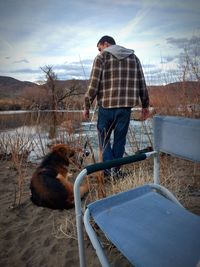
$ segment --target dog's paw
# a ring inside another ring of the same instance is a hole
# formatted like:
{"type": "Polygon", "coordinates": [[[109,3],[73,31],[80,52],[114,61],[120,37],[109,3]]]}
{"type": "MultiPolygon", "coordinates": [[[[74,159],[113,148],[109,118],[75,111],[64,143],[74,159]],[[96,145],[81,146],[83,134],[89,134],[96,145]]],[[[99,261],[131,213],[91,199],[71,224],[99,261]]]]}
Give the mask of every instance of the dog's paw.
{"type": "Polygon", "coordinates": [[[67,173],[67,178],[72,178],[73,177],[73,173],[67,173]]]}
{"type": "Polygon", "coordinates": [[[65,180],[65,178],[62,174],[58,173],[56,177],[56,179],[60,180],[61,181],[65,180]]]}

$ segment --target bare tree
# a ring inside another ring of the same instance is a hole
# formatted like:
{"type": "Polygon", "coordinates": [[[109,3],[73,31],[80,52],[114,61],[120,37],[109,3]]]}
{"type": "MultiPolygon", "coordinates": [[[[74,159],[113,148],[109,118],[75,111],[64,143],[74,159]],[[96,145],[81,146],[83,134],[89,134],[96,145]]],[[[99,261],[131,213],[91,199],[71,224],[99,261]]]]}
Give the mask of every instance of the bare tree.
{"type": "Polygon", "coordinates": [[[181,53],[180,58],[180,66],[182,70],[183,80],[184,81],[189,80],[193,80],[200,81],[200,36],[193,36],[185,46],[184,49],[183,53],[181,53]]]}
{"type": "Polygon", "coordinates": [[[45,73],[46,77],[46,83],[45,85],[47,88],[51,93],[51,108],[52,110],[56,110],[57,108],[58,100],[57,102],[56,91],[56,83],[57,77],[54,71],[53,70],[53,66],[51,66],[47,65],[47,66],[41,68],[41,70],[45,73]]]}
{"type": "Polygon", "coordinates": [[[51,66],[47,65],[47,66],[41,68],[44,73],[45,73],[46,77],[46,81],[45,85],[50,93],[51,97],[51,109],[54,110],[58,109],[58,108],[63,102],[67,98],[74,96],[80,95],[80,87],[75,81],[75,80],[71,82],[70,86],[66,87],[66,86],[63,82],[58,80],[57,77],[57,76],[53,70],[53,66],[51,66]]]}
{"type": "MultiPolygon", "coordinates": [[[[73,96],[80,95],[80,87],[77,82],[73,81],[70,82],[68,87],[66,87],[66,81],[62,81],[57,79],[57,76],[53,70],[53,66],[51,66],[47,65],[47,66],[41,68],[41,69],[45,74],[46,78],[46,82],[43,86],[47,88],[47,95],[49,92],[49,105],[52,111],[52,121],[50,126],[50,130],[49,134],[50,138],[55,138],[58,121],[58,115],[56,111],[61,107],[63,108],[64,104],[65,103],[67,98],[71,98],[73,96]]],[[[72,99],[71,102],[73,102],[72,99]]]]}

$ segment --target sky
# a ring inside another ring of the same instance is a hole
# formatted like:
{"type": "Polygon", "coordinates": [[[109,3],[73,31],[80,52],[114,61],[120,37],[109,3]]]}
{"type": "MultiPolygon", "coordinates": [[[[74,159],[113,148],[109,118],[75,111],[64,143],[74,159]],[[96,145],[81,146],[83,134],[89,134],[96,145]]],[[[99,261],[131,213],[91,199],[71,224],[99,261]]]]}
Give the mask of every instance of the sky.
{"type": "Polygon", "coordinates": [[[104,35],[110,35],[115,39],[117,44],[134,50],[142,64],[147,84],[162,84],[175,81],[180,73],[180,56],[186,46],[190,43],[200,39],[200,0],[194,0],[84,0],[0,0],[0,76],[9,76],[24,81],[38,82],[45,79],[44,72],[40,69],[46,66],[51,66],[59,79],[89,79],[93,61],[98,52],[96,45],[99,39],[104,35]]]}

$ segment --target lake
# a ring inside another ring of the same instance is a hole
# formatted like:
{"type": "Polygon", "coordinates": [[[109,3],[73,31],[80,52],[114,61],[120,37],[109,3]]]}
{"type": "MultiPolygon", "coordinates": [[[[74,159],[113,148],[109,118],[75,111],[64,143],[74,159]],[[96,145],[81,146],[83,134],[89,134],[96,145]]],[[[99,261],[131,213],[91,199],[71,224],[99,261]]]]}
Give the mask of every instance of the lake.
{"type": "MultiPolygon", "coordinates": [[[[36,161],[46,154],[50,145],[59,142],[76,144],[77,147],[84,147],[86,140],[94,151],[96,158],[98,154],[98,139],[96,125],[96,114],[91,115],[93,121],[84,121],[82,117],[82,111],[76,110],[71,111],[12,111],[0,112],[0,153],[10,153],[11,150],[16,149],[23,151],[26,149],[30,152],[28,157],[30,161],[36,161]]],[[[127,154],[133,154],[136,150],[143,149],[149,146],[152,146],[152,122],[150,119],[144,122],[131,120],[127,138],[126,151],[127,154]]]]}

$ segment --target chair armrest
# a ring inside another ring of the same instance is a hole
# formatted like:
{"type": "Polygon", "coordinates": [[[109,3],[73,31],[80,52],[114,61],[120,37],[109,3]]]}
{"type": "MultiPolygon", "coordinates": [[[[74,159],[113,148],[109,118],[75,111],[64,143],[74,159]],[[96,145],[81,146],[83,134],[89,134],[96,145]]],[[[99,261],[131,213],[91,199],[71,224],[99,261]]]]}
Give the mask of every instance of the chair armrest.
{"type": "Polygon", "coordinates": [[[102,170],[108,169],[119,166],[132,163],[135,162],[144,160],[148,157],[152,156],[153,155],[157,153],[155,151],[151,151],[153,152],[150,152],[134,155],[117,159],[113,160],[105,161],[107,162],[102,162],[90,165],[85,167],[86,171],[87,169],[87,174],[89,174],[102,170]]]}

